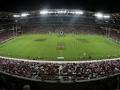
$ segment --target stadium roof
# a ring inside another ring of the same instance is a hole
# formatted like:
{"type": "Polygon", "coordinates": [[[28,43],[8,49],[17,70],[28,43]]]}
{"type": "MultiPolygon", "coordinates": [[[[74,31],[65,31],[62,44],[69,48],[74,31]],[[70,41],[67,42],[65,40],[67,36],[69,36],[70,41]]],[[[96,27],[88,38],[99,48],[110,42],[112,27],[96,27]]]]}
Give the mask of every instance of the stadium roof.
{"type": "MultiPolygon", "coordinates": [[[[50,12],[48,13],[51,14],[49,13],[54,13],[59,14],[57,13],[62,14],[67,14],[71,13],[80,15],[81,14],[86,15],[86,14],[90,15],[94,15],[95,16],[94,14],[99,13],[106,14],[102,17],[106,17],[104,18],[108,17],[108,19],[110,14],[112,17],[120,17],[120,13],[119,12],[117,13],[106,13],[98,11],[94,12],[95,11],[90,11],[79,9],[39,9],[41,10],[30,11],[20,12],[20,11],[16,13],[16,12],[13,11],[12,13],[12,11],[10,12],[5,11],[3,12],[0,11],[0,17],[5,16],[9,16],[20,17],[20,15],[24,17],[29,16],[24,14],[36,15],[34,14],[37,14],[35,13],[40,14],[40,12],[45,10],[50,12]]],[[[45,15],[45,12],[44,13],[45,15]]]]}
{"type": "Polygon", "coordinates": [[[95,12],[87,11],[79,9],[40,9],[42,10],[32,11],[22,12],[14,14],[13,17],[25,17],[33,15],[32,16],[38,15],[40,16],[44,15],[42,16],[51,15],[63,15],[67,16],[70,15],[85,16],[95,16],[95,17],[100,19],[104,18],[105,19],[109,19],[111,16],[111,14],[107,13],[95,12]]]}
{"type": "Polygon", "coordinates": [[[82,16],[80,15],[84,16],[88,15],[86,16],[95,16],[95,17],[100,19],[104,18],[105,19],[109,19],[112,15],[112,14],[100,12],[94,12],[78,9],[40,9],[42,10],[30,11],[16,13],[6,12],[0,12],[0,16],[10,16],[10,15],[17,18],[20,17],[25,17],[29,16],[33,15],[31,16],[40,15],[44,15],[42,16],[49,15],[73,15],[82,16]]]}
{"type": "Polygon", "coordinates": [[[120,4],[119,6],[120,0],[11,0],[13,1],[9,0],[0,0],[0,11],[23,11],[32,10],[36,10],[44,8],[67,8],[71,9],[73,8],[77,9],[75,8],[80,8],[84,10],[96,11],[100,11],[101,9],[101,11],[114,12],[120,12],[120,4]]]}

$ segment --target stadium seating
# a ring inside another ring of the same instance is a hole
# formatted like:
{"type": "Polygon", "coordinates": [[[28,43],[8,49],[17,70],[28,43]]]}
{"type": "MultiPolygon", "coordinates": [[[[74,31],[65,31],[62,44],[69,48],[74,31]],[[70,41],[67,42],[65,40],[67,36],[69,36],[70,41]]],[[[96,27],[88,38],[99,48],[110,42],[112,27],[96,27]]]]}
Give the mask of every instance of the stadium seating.
{"type": "Polygon", "coordinates": [[[81,63],[60,63],[62,64],[56,63],[45,63],[22,61],[10,60],[4,59],[0,59],[0,72],[5,74],[6,75],[11,75],[8,77],[15,77],[17,78],[18,76],[32,80],[40,81],[38,82],[55,83],[59,83],[57,82],[64,83],[71,83],[75,82],[80,83],[81,81],[85,81],[85,80],[89,81],[96,80],[104,78],[107,78],[112,76],[119,75],[120,71],[120,60],[105,61],[97,62],[91,62],[85,63],[87,62],[81,63]]]}
{"type": "Polygon", "coordinates": [[[75,80],[73,81],[85,80],[99,78],[116,74],[120,73],[120,60],[106,61],[97,62],[87,63],[65,63],[61,64],[53,63],[45,63],[33,62],[21,61],[9,60],[1,59],[0,62],[0,71],[11,74],[12,75],[16,75],[28,78],[39,79],[40,81],[43,80],[47,80],[48,78],[48,82],[50,80],[62,80],[60,81],[64,82],[64,75],[65,77],[67,76],[69,77],[68,80],[69,81],[75,80]]]}

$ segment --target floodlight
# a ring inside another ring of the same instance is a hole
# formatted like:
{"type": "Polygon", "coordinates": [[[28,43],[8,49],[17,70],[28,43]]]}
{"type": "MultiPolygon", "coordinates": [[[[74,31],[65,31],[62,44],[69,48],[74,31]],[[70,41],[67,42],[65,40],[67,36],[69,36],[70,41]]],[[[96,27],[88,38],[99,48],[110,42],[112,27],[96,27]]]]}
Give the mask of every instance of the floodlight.
{"type": "Polygon", "coordinates": [[[74,14],[74,11],[69,11],[69,13],[74,14]]]}
{"type": "Polygon", "coordinates": [[[85,13],[81,10],[73,10],[68,13],[79,15],[83,15],[85,13]]]}
{"type": "Polygon", "coordinates": [[[57,13],[59,14],[63,14],[67,12],[66,10],[58,10],[57,13]]]}
{"type": "Polygon", "coordinates": [[[55,13],[52,11],[48,11],[49,14],[55,13]]]}
{"type": "Polygon", "coordinates": [[[49,11],[47,10],[42,10],[41,9],[40,14],[45,15],[49,13],[49,11]]]}
{"type": "Polygon", "coordinates": [[[84,13],[83,11],[79,10],[77,11],[75,11],[74,14],[81,15],[85,14],[84,13]]]}
{"type": "Polygon", "coordinates": [[[103,15],[104,19],[109,19],[110,17],[110,15],[104,15],[104,17],[103,15]]]}
{"type": "Polygon", "coordinates": [[[19,15],[13,15],[14,18],[19,18],[21,16],[19,15]]]}
{"type": "Polygon", "coordinates": [[[28,13],[23,13],[22,12],[21,17],[26,17],[31,14],[28,13]]]}
{"type": "Polygon", "coordinates": [[[102,19],[104,15],[101,13],[95,13],[97,14],[93,15],[99,19],[102,19]]]}

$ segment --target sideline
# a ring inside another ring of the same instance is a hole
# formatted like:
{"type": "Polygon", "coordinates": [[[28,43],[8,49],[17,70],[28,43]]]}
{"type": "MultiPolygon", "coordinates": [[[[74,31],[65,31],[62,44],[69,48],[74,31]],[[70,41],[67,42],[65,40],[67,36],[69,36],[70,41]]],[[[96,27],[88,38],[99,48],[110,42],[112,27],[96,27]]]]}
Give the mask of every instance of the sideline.
{"type": "Polygon", "coordinates": [[[48,60],[50,61],[46,60],[36,60],[22,59],[14,58],[1,56],[0,57],[2,59],[12,60],[19,61],[32,62],[45,63],[56,63],[60,64],[64,63],[62,64],[67,63],[91,63],[95,62],[108,61],[116,60],[120,60],[120,58],[106,59],[97,60],[93,60],[81,61],[56,61],[48,60]]]}

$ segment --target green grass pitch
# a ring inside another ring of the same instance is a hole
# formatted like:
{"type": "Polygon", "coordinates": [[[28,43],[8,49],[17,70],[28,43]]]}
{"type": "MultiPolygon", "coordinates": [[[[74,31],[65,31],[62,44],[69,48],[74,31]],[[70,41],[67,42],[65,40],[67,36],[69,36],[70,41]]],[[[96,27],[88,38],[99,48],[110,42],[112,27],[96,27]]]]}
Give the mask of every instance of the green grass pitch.
{"type": "Polygon", "coordinates": [[[46,60],[58,60],[57,57],[64,57],[63,61],[64,60],[86,60],[97,59],[112,58],[116,58],[120,57],[120,44],[116,42],[115,41],[99,35],[95,35],[81,34],[77,35],[71,34],[66,34],[62,36],[55,34],[32,34],[30,35],[25,35],[19,36],[13,39],[2,44],[0,44],[0,54],[1,56],[5,56],[19,58],[31,59],[46,60]]]}

